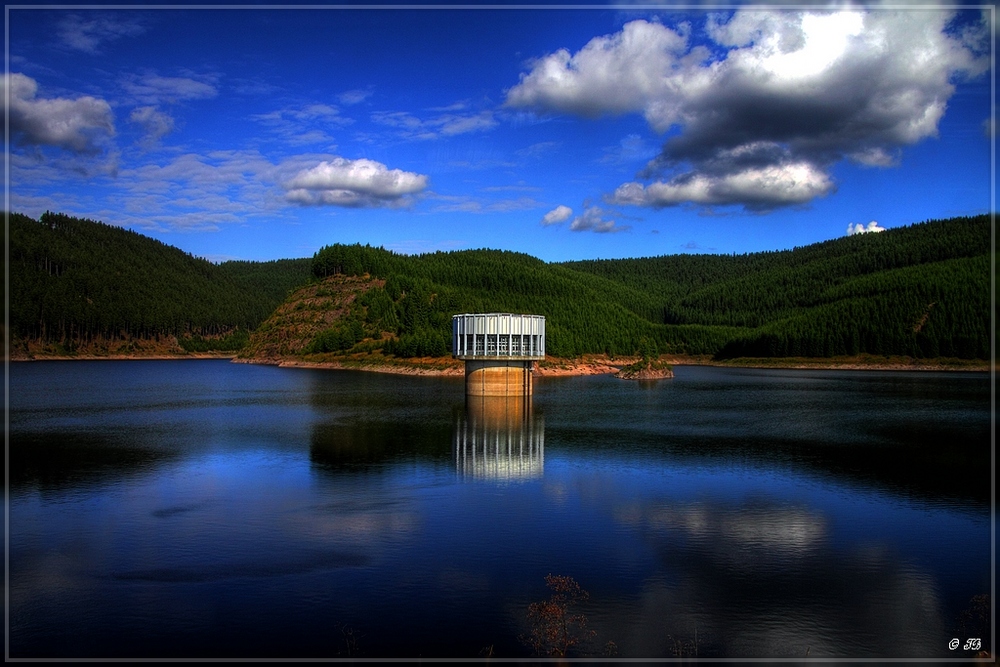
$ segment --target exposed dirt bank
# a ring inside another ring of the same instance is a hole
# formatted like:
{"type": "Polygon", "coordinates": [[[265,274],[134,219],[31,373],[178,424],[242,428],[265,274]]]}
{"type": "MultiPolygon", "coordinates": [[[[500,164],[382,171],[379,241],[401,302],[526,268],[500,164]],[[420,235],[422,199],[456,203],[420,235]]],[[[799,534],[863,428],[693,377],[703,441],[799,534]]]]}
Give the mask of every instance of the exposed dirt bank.
{"type": "Polygon", "coordinates": [[[385,358],[380,356],[364,357],[330,358],[326,355],[311,355],[310,357],[290,359],[280,358],[258,359],[234,358],[235,363],[274,365],[281,367],[354,370],[405,375],[452,376],[464,376],[464,363],[450,357],[409,359],[405,361],[385,358]]]}
{"type": "MultiPolygon", "coordinates": [[[[823,359],[789,358],[738,359],[723,361],[716,361],[707,356],[661,356],[657,363],[670,366],[701,365],[727,367],[805,369],[858,370],[985,371],[989,371],[989,364],[981,361],[950,359],[922,360],[905,357],[878,357],[864,356],[823,359]]],[[[375,372],[414,375],[464,376],[464,362],[447,357],[400,360],[379,355],[334,358],[330,355],[311,355],[305,358],[233,359],[240,363],[259,363],[290,367],[366,370],[375,372]]],[[[549,357],[535,365],[535,377],[543,377],[616,374],[624,367],[636,362],[637,358],[620,357],[612,358],[602,355],[586,355],[578,358],[568,359],[549,357]]],[[[673,376],[672,372],[666,369],[651,371],[650,380],[673,376]]]]}
{"type": "MultiPolygon", "coordinates": [[[[307,368],[344,369],[407,375],[440,376],[464,376],[464,362],[449,357],[421,358],[402,360],[375,355],[346,357],[335,357],[331,355],[311,355],[289,358],[236,358],[230,353],[191,353],[153,348],[130,351],[106,350],[68,353],[64,350],[34,349],[29,353],[23,349],[12,349],[11,361],[49,360],[208,359],[231,359],[235,362],[307,368]]],[[[941,359],[915,359],[907,357],[878,357],[864,356],[823,359],[795,358],[743,358],[717,362],[706,356],[662,356],[659,362],[674,366],[693,365],[750,368],[856,370],[951,371],[969,371],[986,372],[990,370],[989,363],[977,360],[941,359]]],[[[549,357],[535,365],[535,377],[541,377],[616,374],[624,367],[635,362],[636,358],[618,357],[613,359],[603,355],[586,355],[580,358],[568,359],[549,357]]]]}
{"type": "Polygon", "coordinates": [[[535,365],[535,377],[589,375],[612,374],[618,372],[620,368],[628,362],[623,360],[612,360],[604,356],[586,356],[576,359],[565,359],[549,357],[535,365]]]}
{"type": "Polygon", "coordinates": [[[922,359],[898,356],[887,357],[871,355],[861,355],[852,357],[812,358],[743,358],[721,361],[712,361],[706,364],[725,367],[804,369],[858,370],[936,371],[956,371],[989,372],[991,363],[980,360],[974,360],[950,358],[922,359]]]}

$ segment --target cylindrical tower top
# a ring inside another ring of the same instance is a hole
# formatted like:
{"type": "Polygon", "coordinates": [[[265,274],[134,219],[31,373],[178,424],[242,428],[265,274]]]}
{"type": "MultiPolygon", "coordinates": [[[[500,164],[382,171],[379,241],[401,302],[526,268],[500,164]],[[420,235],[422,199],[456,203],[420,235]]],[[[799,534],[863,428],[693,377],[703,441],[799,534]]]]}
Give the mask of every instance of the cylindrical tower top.
{"type": "Polygon", "coordinates": [[[479,359],[542,360],[545,354],[545,316],[522,314],[498,313],[454,314],[452,348],[454,357],[461,359],[479,359]]]}

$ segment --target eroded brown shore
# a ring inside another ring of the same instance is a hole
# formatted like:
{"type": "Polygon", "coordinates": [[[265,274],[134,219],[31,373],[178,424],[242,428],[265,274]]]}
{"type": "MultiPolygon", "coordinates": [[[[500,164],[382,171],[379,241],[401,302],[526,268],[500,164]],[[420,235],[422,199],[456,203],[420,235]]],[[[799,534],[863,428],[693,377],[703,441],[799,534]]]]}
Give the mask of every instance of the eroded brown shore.
{"type": "MultiPolygon", "coordinates": [[[[236,363],[274,365],[282,367],[329,369],[343,369],[406,375],[439,376],[464,376],[464,362],[448,357],[422,358],[403,360],[373,356],[334,357],[327,355],[287,358],[237,358],[233,354],[213,353],[160,354],[81,354],[77,355],[39,354],[28,356],[12,356],[10,361],[53,360],[119,360],[140,359],[155,360],[182,359],[231,359],[236,363]]],[[[905,357],[878,357],[868,355],[819,359],[797,358],[747,358],[719,361],[706,356],[664,356],[659,361],[675,366],[696,365],[748,368],[855,370],[935,371],[966,371],[985,372],[990,370],[990,363],[978,360],[940,359],[917,359],[905,357]]],[[[637,359],[625,357],[610,358],[603,355],[586,355],[578,358],[566,359],[549,357],[535,366],[535,377],[548,377],[613,374],[637,359]]]]}

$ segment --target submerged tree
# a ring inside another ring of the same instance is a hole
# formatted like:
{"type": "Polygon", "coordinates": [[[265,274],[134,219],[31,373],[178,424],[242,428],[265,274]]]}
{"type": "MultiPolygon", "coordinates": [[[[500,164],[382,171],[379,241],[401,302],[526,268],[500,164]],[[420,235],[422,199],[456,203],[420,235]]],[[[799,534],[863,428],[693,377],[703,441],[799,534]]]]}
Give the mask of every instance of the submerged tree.
{"type": "Polygon", "coordinates": [[[536,655],[554,657],[565,657],[571,648],[594,637],[597,632],[587,629],[587,619],[585,615],[572,613],[572,605],[589,600],[589,595],[572,577],[548,574],[545,578],[546,584],[554,592],[548,600],[536,602],[529,605],[527,617],[531,626],[530,633],[520,638],[533,649],[536,655]]]}

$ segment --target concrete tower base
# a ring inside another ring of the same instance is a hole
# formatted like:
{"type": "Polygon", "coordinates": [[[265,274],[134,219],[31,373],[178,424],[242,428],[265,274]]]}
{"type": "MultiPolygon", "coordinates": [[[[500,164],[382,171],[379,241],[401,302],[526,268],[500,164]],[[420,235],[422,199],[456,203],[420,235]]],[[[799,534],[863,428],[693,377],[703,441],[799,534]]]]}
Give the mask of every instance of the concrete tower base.
{"type": "Polygon", "coordinates": [[[533,392],[533,361],[509,360],[466,360],[465,368],[466,384],[466,394],[470,396],[530,396],[533,392]]]}

